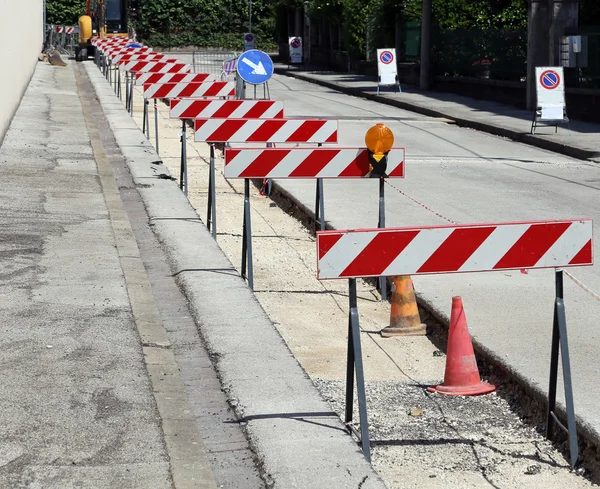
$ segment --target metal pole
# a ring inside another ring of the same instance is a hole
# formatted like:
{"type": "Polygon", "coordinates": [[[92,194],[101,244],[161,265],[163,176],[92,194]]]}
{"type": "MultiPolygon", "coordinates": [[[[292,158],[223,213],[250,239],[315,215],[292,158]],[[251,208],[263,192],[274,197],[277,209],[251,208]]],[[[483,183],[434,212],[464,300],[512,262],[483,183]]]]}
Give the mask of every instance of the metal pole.
{"type": "MultiPolygon", "coordinates": [[[[212,223],[211,230],[213,238],[216,239],[217,230],[217,226],[216,219],[217,221],[216,212],[216,174],[215,165],[214,148],[214,144],[212,144],[212,155],[210,167],[212,185],[209,191],[211,194],[212,207],[211,208],[212,211],[211,218],[212,223]]],[[[251,272],[248,276],[252,277],[251,272]]],[[[248,198],[249,200],[249,193],[248,198]]]]}
{"type": "Polygon", "coordinates": [[[353,278],[349,280],[350,323],[352,332],[352,339],[355,362],[357,395],[358,399],[361,436],[361,443],[364,456],[369,462],[371,461],[370,448],[366,402],[366,398],[360,336],[359,318],[358,314],[357,301],[356,279],[353,278]]]}
{"type": "MultiPolygon", "coordinates": [[[[125,100],[126,110],[129,111],[129,73],[125,71],[125,100]]],[[[119,69],[118,74],[118,86],[117,93],[118,97],[122,100],[121,79],[121,72],[119,69]]]]}
{"type": "Polygon", "coordinates": [[[216,231],[215,227],[216,225],[213,219],[213,207],[215,206],[215,202],[213,200],[213,190],[215,174],[214,172],[215,164],[215,148],[213,143],[209,143],[210,150],[209,169],[209,183],[208,194],[207,217],[207,226],[214,238],[216,238],[216,231]]]}
{"type": "Polygon", "coordinates": [[[550,379],[548,401],[547,423],[546,438],[552,439],[555,422],[568,433],[569,441],[571,467],[575,468],[578,458],[578,446],[572,387],[572,383],[565,311],[564,302],[563,275],[562,270],[556,270],[555,276],[556,288],[556,297],[555,301],[551,356],[550,379]],[[563,426],[556,418],[555,412],[558,369],[558,361],[559,345],[562,362],[563,378],[567,418],[567,427],[563,426]]]}
{"type": "Polygon", "coordinates": [[[130,77],[130,97],[129,95],[130,102],[130,111],[132,118],[134,114],[134,98],[133,100],[134,94],[134,74],[132,73],[130,77]]]}
{"type": "Polygon", "coordinates": [[[149,119],[149,100],[147,99],[145,99],[145,103],[146,115],[145,113],[146,121],[146,135],[148,140],[150,140],[150,136],[149,119]]]}
{"type": "Polygon", "coordinates": [[[148,105],[147,99],[144,98],[143,113],[143,124],[142,131],[145,136],[146,134],[146,121],[148,109],[147,105],[148,105]]]}
{"type": "Polygon", "coordinates": [[[195,55],[195,51],[193,51],[192,54],[192,61],[193,73],[196,73],[196,64],[195,55]]]}
{"type": "Polygon", "coordinates": [[[320,222],[320,230],[325,231],[324,207],[323,186],[323,178],[317,178],[316,183],[316,206],[315,204],[316,222],[320,222]]]}
{"type": "Polygon", "coordinates": [[[249,288],[253,291],[253,274],[252,251],[251,228],[250,201],[250,180],[245,178],[244,187],[244,207],[243,244],[242,267],[243,278],[245,275],[245,269],[247,264],[247,276],[249,288]]]}
{"type": "Polygon", "coordinates": [[[159,153],[159,139],[158,132],[159,134],[158,121],[158,108],[156,99],[154,99],[154,103],[155,121],[155,129],[156,149],[157,155],[160,156],[159,153]]]}
{"type": "MultiPolygon", "coordinates": [[[[353,406],[354,384],[354,362],[355,362],[353,346],[353,340],[352,319],[350,310],[349,309],[348,322],[348,333],[347,356],[346,386],[345,424],[352,423],[353,417],[353,406]]],[[[349,289],[352,287],[349,280],[349,289]]]]}
{"type": "MultiPolygon", "coordinates": [[[[385,228],[385,191],[384,193],[385,186],[385,182],[384,178],[379,177],[379,215],[378,228],[385,228]]],[[[381,300],[383,301],[387,300],[387,277],[379,277],[379,285],[381,296],[381,300]]]]}
{"type": "Polygon", "coordinates": [[[249,8],[249,19],[248,26],[249,24],[248,31],[250,33],[252,33],[252,0],[248,0],[249,8]]]}
{"type": "Polygon", "coordinates": [[[180,189],[183,190],[185,195],[188,196],[187,166],[187,159],[186,136],[186,126],[185,119],[182,119],[182,123],[181,144],[182,142],[181,151],[181,156],[180,179],[180,189]]]}

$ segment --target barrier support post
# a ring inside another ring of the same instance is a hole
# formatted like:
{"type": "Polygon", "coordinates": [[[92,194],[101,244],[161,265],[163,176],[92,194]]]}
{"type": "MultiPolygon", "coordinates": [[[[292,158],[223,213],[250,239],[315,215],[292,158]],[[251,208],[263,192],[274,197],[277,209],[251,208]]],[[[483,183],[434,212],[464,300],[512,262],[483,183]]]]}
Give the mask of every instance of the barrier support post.
{"type": "MultiPolygon", "coordinates": [[[[324,205],[323,182],[323,178],[317,178],[316,183],[316,194],[315,217],[315,228],[318,221],[320,225],[320,231],[325,231],[324,205]]],[[[322,143],[318,143],[318,147],[322,147],[322,143]]]]}
{"type": "Polygon", "coordinates": [[[146,121],[146,135],[148,140],[150,140],[150,136],[149,119],[149,100],[147,99],[145,99],[145,103],[146,115],[145,113],[146,121]]]}
{"type": "Polygon", "coordinates": [[[353,415],[353,402],[354,372],[356,372],[356,382],[359,412],[360,426],[360,439],[363,453],[365,457],[369,462],[371,461],[370,448],[364,379],[364,375],[360,336],[360,330],[357,303],[357,292],[356,279],[352,277],[349,281],[349,309],[348,332],[347,367],[346,384],[345,425],[358,436],[352,423],[353,415]]]}
{"type": "Polygon", "coordinates": [[[243,279],[247,278],[249,287],[253,291],[253,274],[252,251],[251,229],[250,210],[250,179],[244,179],[244,214],[243,225],[242,248],[242,261],[241,274],[243,279]]]}
{"type": "Polygon", "coordinates": [[[187,198],[188,194],[188,190],[187,167],[187,158],[186,135],[186,126],[185,119],[182,119],[182,123],[181,144],[182,142],[181,151],[181,156],[180,179],[180,188],[184,193],[187,198]]]}
{"type": "Polygon", "coordinates": [[[155,124],[155,129],[156,149],[157,155],[160,156],[159,151],[159,138],[158,117],[158,108],[157,101],[158,100],[154,99],[154,104],[155,124]]]}
{"type": "MultiPolygon", "coordinates": [[[[125,102],[126,110],[129,111],[129,73],[125,71],[125,102]]],[[[119,70],[118,73],[118,88],[117,92],[120,99],[122,100],[121,79],[121,70],[119,70]]]]}
{"type": "Polygon", "coordinates": [[[315,215],[315,227],[317,227],[317,223],[319,223],[319,230],[324,231],[325,229],[324,207],[323,184],[323,178],[316,178],[316,192],[315,215]]]}
{"type": "MultiPolygon", "coordinates": [[[[382,176],[379,179],[379,213],[378,228],[385,228],[385,191],[384,193],[385,185],[385,180],[382,176]]],[[[379,277],[379,288],[382,302],[387,300],[387,277],[379,277]]]]}
{"type": "Polygon", "coordinates": [[[134,83],[135,75],[132,73],[130,77],[130,84],[129,88],[130,92],[129,96],[130,104],[130,113],[133,118],[134,112],[134,98],[133,100],[134,94],[134,83]]]}
{"type": "Polygon", "coordinates": [[[215,148],[214,143],[209,143],[210,148],[209,171],[208,205],[207,206],[207,226],[211,233],[214,239],[216,239],[216,205],[215,164],[215,148]]]}
{"type": "Polygon", "coordinates": [[[145,136],[146,134],[146,121],[148,113],[148,102],[146,98],[144,98],[143,113],[143,124],[142,131],[145,136]]]}
{"type": "Polygon", "coordinates": [[[572,386],[572,382],[568,344],[566,318],[564,302],[563,271],[558,268],[555,273],[556,295],[554,309],[549,388],[547,417],[546,438],[550,440],[553,439],[555,424],[568,434],[571,467],[575,469],[578,459],[578,446],[572,386]],[[567,418],[567,428],[560,422],[555,414],[558,371],[559,349],[562,362],[563,380],[567,418]]]}

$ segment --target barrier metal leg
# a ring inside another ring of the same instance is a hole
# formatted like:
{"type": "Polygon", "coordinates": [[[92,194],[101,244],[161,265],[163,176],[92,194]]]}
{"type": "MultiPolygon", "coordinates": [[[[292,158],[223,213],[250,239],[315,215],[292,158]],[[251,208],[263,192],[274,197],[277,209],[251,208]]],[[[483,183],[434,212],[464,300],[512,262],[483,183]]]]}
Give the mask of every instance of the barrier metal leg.
{"type": "MultiPolygon", "coordinates": [[[[125,102],[126,110],[129,111],[129,73],[125,71],[125,102]]],[[[121,78],[120,71],[119,69],[118,76],[118,87],[117,92],[120,99],[122,100],[121,78]]]]}
{"type": "Polygon", "coordinates": [[[143,118],[142,125],[143,123],[142,131],[145,136],[146,134],[146,121],[148,110],[148,104],[147,99],[144,98],[143,111],[143,118]]]}
{"type": "Polygon", "coordinates": [[[159,138],[158,117],[158,107],[156,99],[154,101],[155,125],[155,129],[156,149],[157,155],[160,156],[159,153],[159,138]]]}
{"type": "Polygon", "coordinates": [[[216,239],[216,190],[215,177],[216,179],[215,170],[215,147],[213,143],[210,143],[209,176],[208,201],[207,212],[207,226],[211,233],[214,239],[216,239]]]}
{"type": "Polygon", "coordinates": [[[148,140],[150,140],[150,136],[149,119],[149,100],[147,99],[145,99],[145,106],[146,114],[145,112],[146,122],[146,135],[148,140]]]}
{"type": "Polygon", "coordinates": [[[352,277],[349,281],[349,307],[348,340],[347,369],[345,419],[346,424],[351,431],[354,431],[352,424],[353,412],[353,398],[354,372],[356,372],[356,382],[359,412],[360,426],[360,435],[362,450],[365,457],[369,462],[371,461],[370,448],[366,402],[366,396],[364,382],[364,375],[360,336],[360,330],[357,303],[357,298],[356,279],[352,277]]]}
{"type": "MultiPolygon", "coordinates": [[[[217,230],[216,201],[216,173],[215,164],[214,147],[213,143],[211,151],[212,157],[211,159],[212,163],[210,168],[212,179],[212,187],[208,190],[211,194],[212,206],[211,208],[212,212],[211,217],[212,225],[211,230],[213,238],[216,239],[217,230]]],[[[249,205],[249,190],[248,192],[248,207],[249,205]]]]}
{"type": "MultiPolygon", "coordinates": [[[[379,215],[378,228],[385,228],[385,191],[384,193],[385,186],[385,182],[384,178],[379,178],[379,215]]],[[[387,300],[387,277],[379,277],[379,288],[382,302],[387,300]]]]}
{"type": "Polygon", "coordinates": [[[563,270],[556,270],[555,276],[556,288],[556,296],[554,308],[554,312],[549,389],[546,436],[550,441],[553,437],[555,423],[568,434],[570,455],[570,462],[572,469],[576,466],[578,459],[578,445],[575,416],[569,351],[568,344],[566,318],[563,293],[563,270]],[[567,417],[567,428],[558,420],[555,413],[558,369],[559,346],[562,363],[563,379],[567,417]]]}
{"type": "Polygon", "coordinates": [[[186,124],[185,119],[182,119],[182,123],[181,144],[182,142],[181,151],[181,156],[180,179],[180,188],[187,197],[188,195],[188,190],[187,167],[187,158],[186,135],[186,124]]]}
{"type": "Polygon", "coordinates": [[[316,193],[315,216],[315,225],[319,224],[319,230],[324,231],[325,229],[324,207],[323,184],[323,178],[316,178],[316,193]]]}
{"type": "Polygon", "coordinates": [[[130,93],[129,97],[130,101],[130,111],[132,118],[134,114],[134,98],[133,100],[134,94],[134,76],[135,75],[131,74],[130,81],[130,93]]]}
{"type": "Polygon", "coordinates": [[[244,192],[244,216],[243,225],[242,248],[242,264],[241,271],[242,278],[246,279],[247,278],[250,289],[253,290],[253,274],[252,251],[251,229],[250,210],[250,180],[245,178],[244,185],[245,185],[244,192]]]}

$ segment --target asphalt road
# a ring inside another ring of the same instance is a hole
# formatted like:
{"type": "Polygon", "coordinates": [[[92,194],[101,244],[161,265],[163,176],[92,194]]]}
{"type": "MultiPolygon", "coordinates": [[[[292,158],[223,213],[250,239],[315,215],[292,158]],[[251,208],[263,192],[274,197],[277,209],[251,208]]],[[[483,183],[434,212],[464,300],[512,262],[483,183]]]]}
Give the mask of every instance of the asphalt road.
{"type": "MultiPolygon", "coordinates": [[[[406,147],[406,178],[389,181],[396,189],[386,185],[386,226],[449,224],[449,220],[459,223],[486,223],[563,218],[599,217],[600,169],[595,165],[476,131],[457,127],[445,120],[432,118],[342,94],[319,86],[276,74],[270,81],[271,99],[285,100],[285,116],[290,117],[337,117],[340,121],[339,144],[343,146],[364,146],[364,134],[374,123],[383,122],[393,130],[397,146],[406,147]]],[[[442,316],[449,317],[452,295],[462,295],[471,334],[482,346],[542,393],[547,392],[554,292],[554,275],[552,270],[530,270],[527,274],[518,271],[469,274],[454,274],[414,277],[415,286],[420,297],[442,316]]],[[[565,296],[573,376],[576,414],[599,440],[600,416],[596,406],[600,388],[595,381],[597,372],[596,359],[600,341],[596,320],[600,304],[570,280],[566,279],[565,296]]],[[[337,229],[346,229],[377,226],[378,182],[371,180],[325,180],[324,185],[326,219],[337,229]]],[[[314,206],[314,180],[279,180],[279,184],[310,208],[314,206]]],[[[593,290],[600,293],[600,276],[597,266],[569,269],[572,273],[593,290]]]]}

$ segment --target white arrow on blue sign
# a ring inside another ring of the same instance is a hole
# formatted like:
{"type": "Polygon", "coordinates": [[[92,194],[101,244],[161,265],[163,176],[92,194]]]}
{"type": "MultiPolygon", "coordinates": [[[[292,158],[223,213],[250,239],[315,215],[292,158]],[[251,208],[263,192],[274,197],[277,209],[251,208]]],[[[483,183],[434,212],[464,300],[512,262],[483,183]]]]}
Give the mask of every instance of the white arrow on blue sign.
{"type": "Polygon", "coordinates": [[[253,50],[248,50],[239,56],[237,64],[237,72],[242,79],[248,83],[256,85],[262,84],[268,81],[273,74],[274,68],[272,60],[266,53],[255,49],[253,50]]]}

